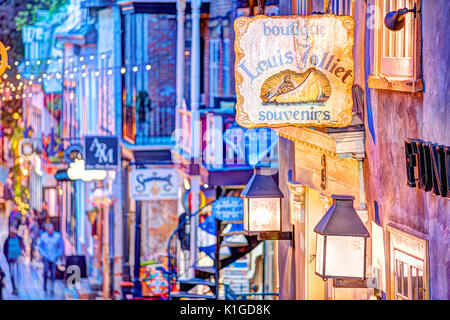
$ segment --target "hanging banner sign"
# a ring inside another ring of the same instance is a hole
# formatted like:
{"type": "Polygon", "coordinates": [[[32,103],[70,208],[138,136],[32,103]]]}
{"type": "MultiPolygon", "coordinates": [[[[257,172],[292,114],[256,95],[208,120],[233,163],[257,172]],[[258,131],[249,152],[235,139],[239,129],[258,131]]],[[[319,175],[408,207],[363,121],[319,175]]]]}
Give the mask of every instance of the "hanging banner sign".
{"type": "Polygon", "coordinates": [[[83,157],[82,156],[83,149],[81,145],[77,144],[70,144],[64,151],[64,156],[66,163],[70,164],[71,163],[75,161],[75,159],[79,159],[80,161],[83,157]]]}
{"type": "Polygon", "coordinates": [[[84,143],[85,167],[86,170],[94,169],[111,170],[115,170],[118,168],[119,158],[118,151],[119,153],[119,142],[117,136],[85,136],[84,143]]]}
{"type": "Polygon", "coordinates": [[[238,221],[243,220],[243,200],[239,197],[222,197],[215,201],[212,205],[212,213],[218,220],[227,221],[238,221]]]}
{"type": "Polygon", "coordinates": [[[178,173],[176,168],[156,168],[154,169],[137,169],[130,172],[129,179],[129,193],[131,198],[138,201],[159,200],[173,200],[177,199],[178,179],[178,173]]]}
{"type": "Polygon", "coordinates": [[[354,42],[354,19],[349,16],[337,16],[330,14],[314,14],[309,16],[282,16],[270,17],[262,16],[237,18],[234,26],[236,35],[235,46],[236,61],[235,68],[237,101],[236,106],[236,121],[245,128],[266,127],[301,126],[330,127],[344,127],[350,125],[352,118],[352,89],[354,74],[353,46],[354,42]]]}

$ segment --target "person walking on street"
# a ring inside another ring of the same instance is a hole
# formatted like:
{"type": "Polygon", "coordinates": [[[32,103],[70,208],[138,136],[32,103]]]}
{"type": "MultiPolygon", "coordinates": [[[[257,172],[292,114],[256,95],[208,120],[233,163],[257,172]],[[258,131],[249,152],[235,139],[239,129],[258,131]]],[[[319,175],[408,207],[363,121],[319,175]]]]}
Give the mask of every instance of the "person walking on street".
{"type": "Polygon", "coordinates": [[[13,226],[14,228],[18,229],[18,228],[22,221],[20,220],[22,219],[21,214],[18,208],[17,204],[14,204],[13,210],[10,212],[9,221],[9,226],[13,226]]]}
{"type": "Polygon", "coordinates": [[[54,293],[54,284],[56,276],[56,262],[59,258],[63,256],[64,252],[64,245],[62,237],[60,233],[54,230],[54,227],[52,223],[48,223],[44,226],[46,231],[41,234],[38,244],[38,250],[43,259],[44,267],[44,290],[47,294],[47,279],[50,279],[51,283],[50,293],[53,295],[54,293]],[[48,275],[50,271],[50,276],[48,275]]]}
{"type": "Polygon", "coordinates": [[[13,294],[16,295],[18,294],[18,287],[17,289],[19,274],[19,266],[18,261],[22,253],[25,252],[25,247],[22,238],[17,235],[17,229],[13,226],[11,226],[9,235],[6,239],[3,248],[3,252],[5,256],[9,266],[11,281],[13,289],[13,294]]]}
{"type": "Polygon", "coordinates": [[[5,274],[1,268],[0,266],[0,300],[3,300],[3,289],[6,285],[4,280],[5,276],[5,274]]]}
{"type": "Polygon", "coordinates": [[[39,214],[37,210],[34,210],[32,215],[30,218],[29,222],[29,226],[30,246],[30,260],[32,263],[34,258],[35,258],[34,254],[35,248],[36,250],[37,241],[39,236],[40,230],[38,219],[39,214]]]}
{"type": "Polygon", "coordinates": [[[43,202],[42,207],[42,209],[39,216],[38,221],[40,229],[40,230],[44,231],[45,224],[49,222],[48,219],[48,206],[46,202],[43,202]]]}

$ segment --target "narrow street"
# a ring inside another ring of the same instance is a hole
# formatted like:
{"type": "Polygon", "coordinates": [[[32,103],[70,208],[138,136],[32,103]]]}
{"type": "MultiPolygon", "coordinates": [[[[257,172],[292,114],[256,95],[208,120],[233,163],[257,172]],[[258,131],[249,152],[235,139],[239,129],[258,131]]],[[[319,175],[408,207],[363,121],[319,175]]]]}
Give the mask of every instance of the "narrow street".
{"type": "Polygon", "coordinates": [[[43,289],[43,266],[42,262],[38,261],[30,263],[30,259],[29,256],[23,256],[20,260],[19,268],[18,291],[18,295],[13,295],[8,265],[7,261],[3,254],[3,244],[8,234],[7,221],[7,217],[0,215],[0,244],[1,250],[0,265],[5,274],[6,288],[3,289],[3,300],[61,300],[65,299],[65,286],[63,280],[55,280],[55,291],[54,295],[46,294],[43,289]]]}

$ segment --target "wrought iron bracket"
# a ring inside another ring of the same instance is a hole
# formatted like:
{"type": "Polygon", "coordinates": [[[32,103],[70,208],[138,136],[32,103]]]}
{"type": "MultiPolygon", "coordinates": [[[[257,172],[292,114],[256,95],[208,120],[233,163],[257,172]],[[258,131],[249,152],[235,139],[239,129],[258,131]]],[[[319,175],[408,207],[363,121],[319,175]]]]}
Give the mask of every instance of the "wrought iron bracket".
{"type": "Polygon", "coordinates": [[[265,232],[258,232],[257,238],[262,241],[267,240],[290,240],[291,244],[290,244],[293,249],[295,246],[295,227],[296,226],[292,225],[292,231],[285,231],[265,232]]]}

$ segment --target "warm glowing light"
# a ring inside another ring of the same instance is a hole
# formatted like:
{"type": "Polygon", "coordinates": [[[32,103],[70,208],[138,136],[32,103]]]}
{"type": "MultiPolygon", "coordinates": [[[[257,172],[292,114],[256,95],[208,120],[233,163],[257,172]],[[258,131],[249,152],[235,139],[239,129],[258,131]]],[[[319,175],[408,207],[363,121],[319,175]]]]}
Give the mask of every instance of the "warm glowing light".
{"type": "Polygon", "coordinates": [[[109,71],[108,69],[108,73],[107,71],[108,75],[112,75],[113,71],[110,69],[109,71]]]}
{"type": "Polygon", "coordinates": [[[124,74],[125,74],[126,70],[123,66],[121,69],[121,73],[124,74]]]}
{"type": "Polygon", "coordinates": [[[84,61],[84,57],[82,56],[80,56],[79,59],[80,62],[84,61]]]}
{"type": "Polygon", "coordinates": [[[99,75],[99,71],[95,71],[95,73],[94,73],[97,78],[99,75]]]}
{"type": "Polygon", "coordinates": [[[146,70],[150,70],[151,69],[151,65],[146,65],[146,70]]]}
{"type": "Polygon", "coordinates": [[[132,70],[135,72],[139,71],[138,70],[138,67],[136,66],[134,66],[132,70]]]}
{"type": "Polygon", "coordinates": [[[17,74],[16,77],[17,80],[20,80],[21,79],[21,75],[19,74],[17,74]]]}
{"type": "Polygon", "coordinates": [[[94,60],[94,55],[92,55],[88,58],[90,58],[90,60],[94,60]]]}

